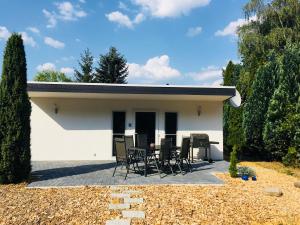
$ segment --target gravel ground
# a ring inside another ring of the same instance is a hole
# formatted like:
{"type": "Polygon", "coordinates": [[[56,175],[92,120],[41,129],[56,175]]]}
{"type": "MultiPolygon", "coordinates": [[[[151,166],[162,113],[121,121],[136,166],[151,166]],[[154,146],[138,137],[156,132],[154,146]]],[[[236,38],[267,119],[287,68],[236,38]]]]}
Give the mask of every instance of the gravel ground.
{"type": "MultiPolygon", "coordinates": [[[[272,170],[263,168],[251,163],[242,164],[254,167],[257,173],[258,181],[245,181],[230,178],[227,174],[216,174],[225,181],[225,186],[174,186],[170,185],[130,186],[130,189],[142,190],[143,194],[138,196],[145,198],[145,203],[133,207],[133,209],[139,209],[147,212],[145,221],[133,220],[133,224],[147,224],[156,225],[175,224],[182,225],[189,224],[193,225],[200,224],[300,224],[300,189],[295,188],[293,183],[298,179],[272,170]],[[271,186],[279,187],[284,193],[282,197],[272,197],[264,194],[264,189],[271,186]]],[[[119,213],[107,211],[111,191],[107,188],[98,187],[51,189],[26,189],[25,185],[0,185],[0,224],[105,224],[106,220],[120,217],[119,213]]]]}

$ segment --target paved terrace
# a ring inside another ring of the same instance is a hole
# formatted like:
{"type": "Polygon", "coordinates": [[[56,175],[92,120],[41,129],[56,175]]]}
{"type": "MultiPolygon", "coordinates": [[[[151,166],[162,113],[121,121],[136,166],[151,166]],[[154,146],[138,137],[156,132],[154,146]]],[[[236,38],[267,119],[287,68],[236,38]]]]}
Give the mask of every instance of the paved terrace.
{"type": "Polygon", "coordinates": [[[28,185],[28,187],[54,187],[75,186],[98,185],[140,185],[163,184],[223,184],[223,182],[215,176],[213,174],[217,172],[224,172],[228,171],[228,163],[224,161],[218,161],[211,164],[199,161],[192,164],[193,168],[193,173],[187,172],[184,176],[179,173],[174,176],[171,174],[166,174],[162,173],[162,178],[154,171],[146,177],[141,175],[130,172],[126,180],[124,180],[125,168],[122,170],[118,167],[115,177],[112,177],[115,164],[114,161],[48,161],[46,162],[32,162],[32,172],[33,182],[28,185]]]}

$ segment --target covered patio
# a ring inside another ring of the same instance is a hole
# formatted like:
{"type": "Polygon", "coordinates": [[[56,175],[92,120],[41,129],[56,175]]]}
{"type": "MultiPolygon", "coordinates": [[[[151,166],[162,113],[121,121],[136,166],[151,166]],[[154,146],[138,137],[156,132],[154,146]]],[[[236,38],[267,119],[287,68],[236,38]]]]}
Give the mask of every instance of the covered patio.
{"type": "Polygon", "coordinates": [[[146,178],[137,173],[130,173],[125,181],[124,178],[124,174],[126,171],[124,167],[123,171],[119,169],[114,177],[112,177],[115,164],[115,161],[32,161],[32,182],[28,184],[29,188],[57,187],[88,186],[117,185],[134,185],[171,184],[178,185],[182,184],[199,185],[222,185],[223,181],[214,176],[214,173],[225,172],[228,170],[228,163],[224,161],[217,161],[211,164],[201,161],[196,161],[192,164],[194,172],[183,175],[177,173],[174,177],[172,174],[163,174],[163,179],[156,173],[150,173],[146,178]]]}

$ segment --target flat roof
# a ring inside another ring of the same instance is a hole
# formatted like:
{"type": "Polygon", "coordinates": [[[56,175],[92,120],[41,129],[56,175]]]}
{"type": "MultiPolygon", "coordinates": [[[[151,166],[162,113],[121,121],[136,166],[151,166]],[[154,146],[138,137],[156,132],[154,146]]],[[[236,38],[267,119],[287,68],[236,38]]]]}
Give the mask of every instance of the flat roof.
{"type": "Polygon", "coordinates": [[[141,95],[177,95],[216,96],[223,96],[229,98],[235,96],[236,92],[236,88],[232,86],[217,86],[213,87],[207,86],[190,86],[168,85],[151,85],[129,84],[114,84],[92,83],[81,83],[47,82],[41,82],[29,81],[27,85],[27,89],[29,93],[70,93],[103,94],[118,94],[141,95]]]}

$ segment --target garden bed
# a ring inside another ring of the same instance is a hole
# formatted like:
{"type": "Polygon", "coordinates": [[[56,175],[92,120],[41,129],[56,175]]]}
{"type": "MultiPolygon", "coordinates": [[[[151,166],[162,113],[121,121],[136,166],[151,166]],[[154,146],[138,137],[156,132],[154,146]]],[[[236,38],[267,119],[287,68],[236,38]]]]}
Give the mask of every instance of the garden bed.
{"type": "MultiPolygon", "coordinates": [[[[258,176],[258,181],[246,181],[230,178],[228,174],[216,174],[225,181],[225,186],[207,186],[187,185],[177,186],[167,185],[133,186],[129,188],[142,190],[143,194],[138,197],[144,197],[145,203],[132,207],[146,212],[146,220],[133,220],[133,224],[176,224],[180,225],[193,224],[300,224],[300,189],[295,188],[293,184],[297,178],[269,169],[264,168],[252,163],[241,164],[254,167],[258,176]],[[282,197],[265,196],[264,189],[270,186],[278,187],[284,192],[282,197]]],[[[106,220],[120,217],[119,213],[109,211],[108,206],[111,191],[105,187],[93,188],[31,189],[26,189],[24,185],[5,185],[0,187],[0,224],[105,224],[106,220]]]]}

